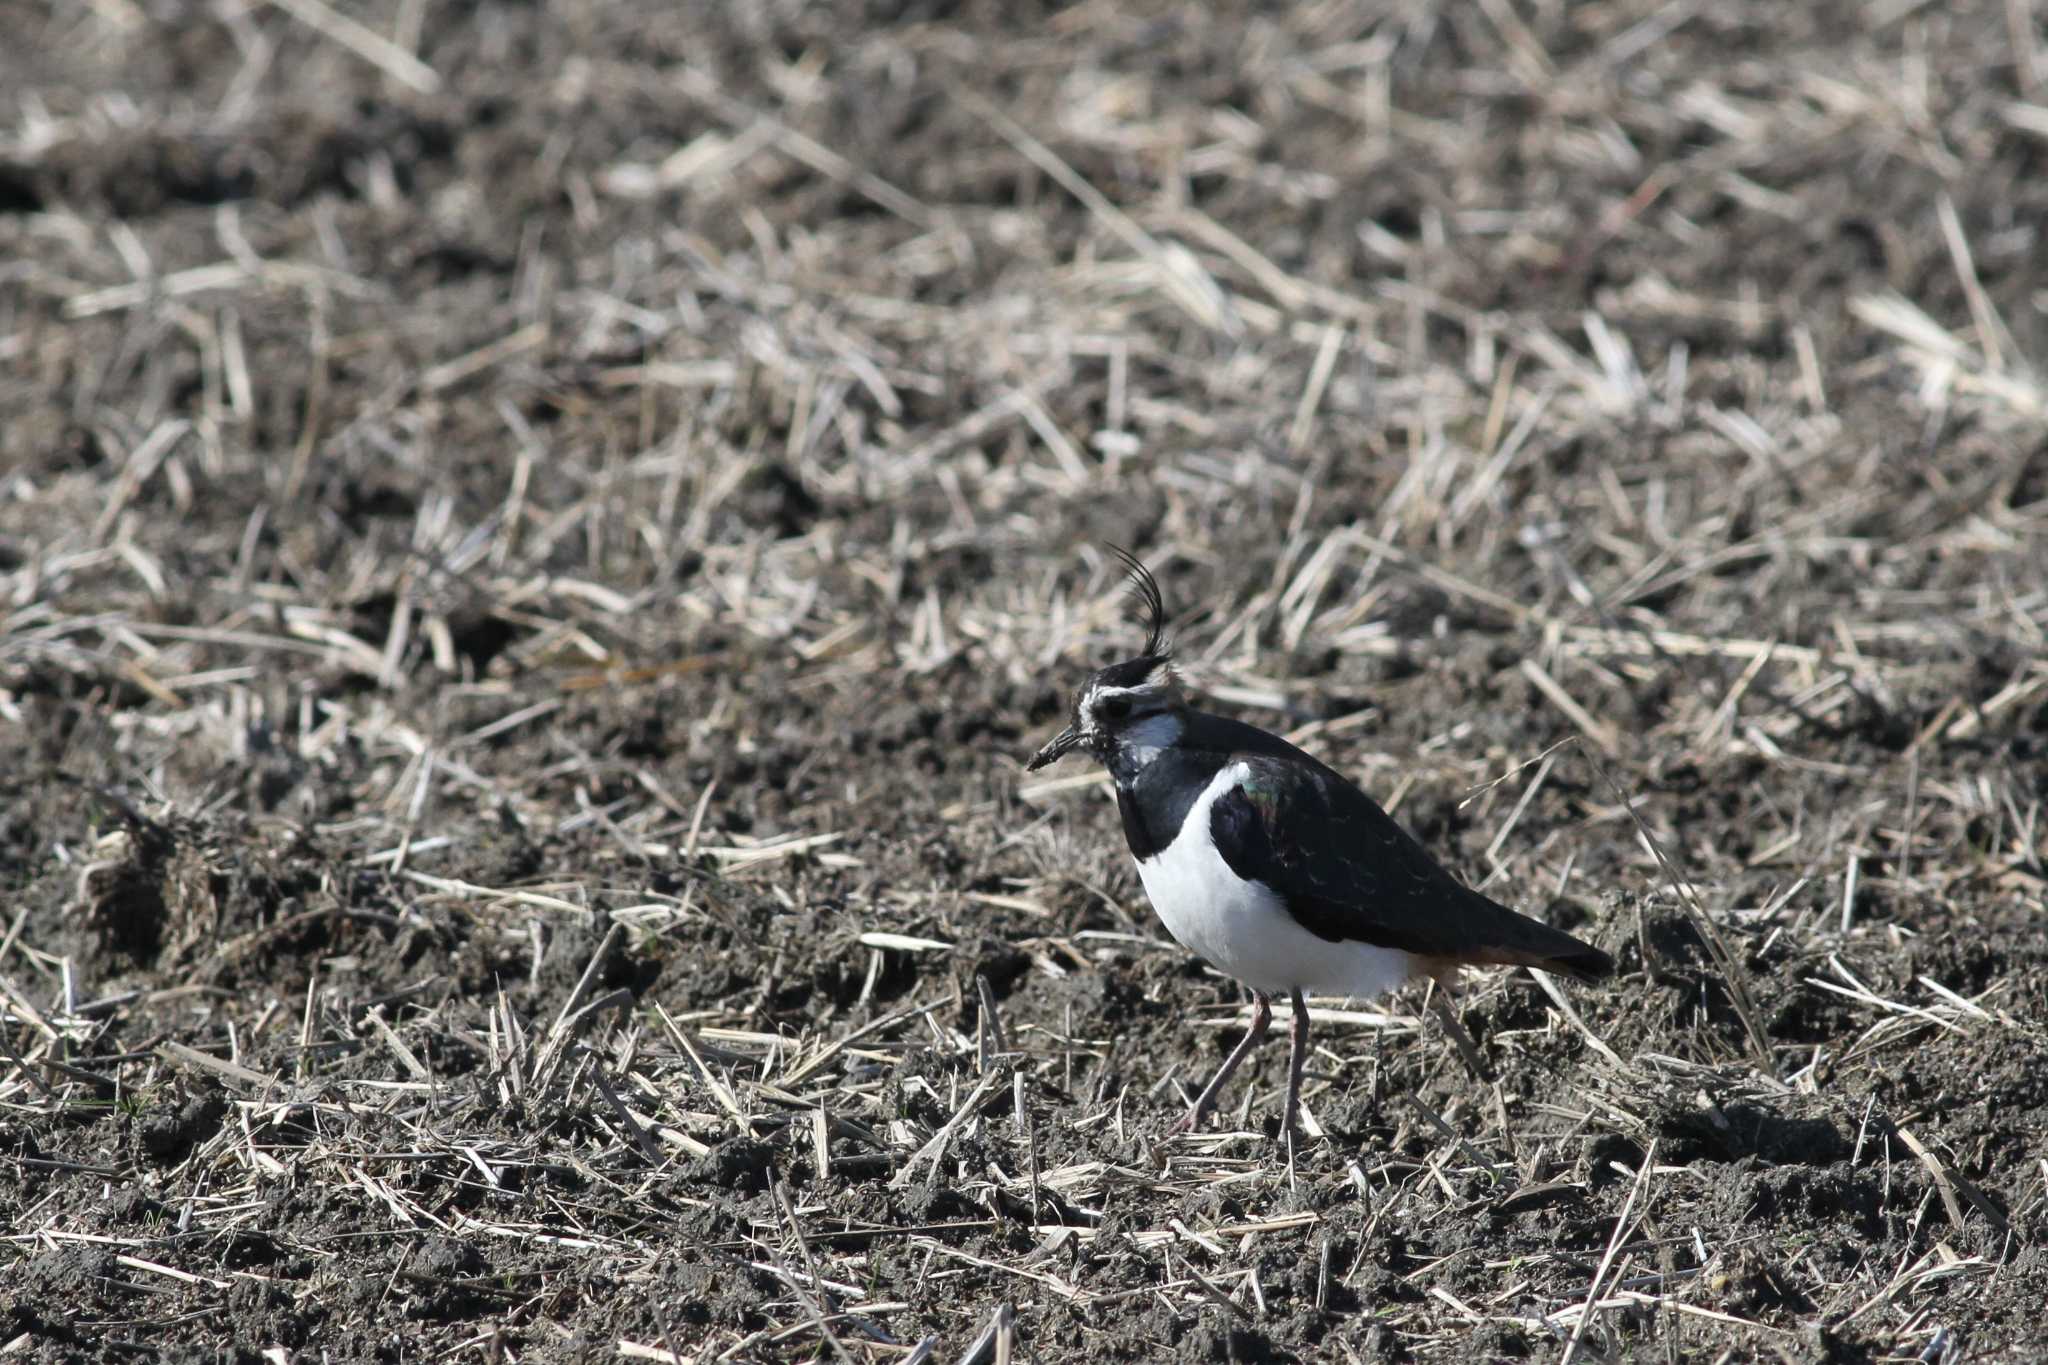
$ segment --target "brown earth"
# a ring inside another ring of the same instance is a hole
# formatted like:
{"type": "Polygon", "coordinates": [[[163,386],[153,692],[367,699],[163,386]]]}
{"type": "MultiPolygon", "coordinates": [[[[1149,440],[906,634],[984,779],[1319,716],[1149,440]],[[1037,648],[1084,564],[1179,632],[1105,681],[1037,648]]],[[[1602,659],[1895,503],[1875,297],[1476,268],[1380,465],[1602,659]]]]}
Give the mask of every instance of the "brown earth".
{"type": "Polygon", "coordinates": [[[1155,5],[235,5],[0,5],[0,962],[0,1360],[103,1360],[2009,1359],[2037,1359],[2048,1292],[2048,963],[2040,834],[2048,780],[2048,389],[2048,35],[2027,4],[1155,5]],[[1145,906],[1097,776],[1021,773],[1084,670],[1131,645],[1105,541],[1134,547],[1165,582],[1192,687],[1354,773],[1464,876],[1615,953],[1618,982],[1553,998],[1525,973],[1475,976],[1455,1006],[1490,1078],[1474,1078],[1419,995],[1326,1006],[1307,1100],[1324,1138],[1275,1153],[1276,1043],[1195,1139],[1164,1133],[1244,1017],[1242,993],[1169,942],[1145,906]]]}

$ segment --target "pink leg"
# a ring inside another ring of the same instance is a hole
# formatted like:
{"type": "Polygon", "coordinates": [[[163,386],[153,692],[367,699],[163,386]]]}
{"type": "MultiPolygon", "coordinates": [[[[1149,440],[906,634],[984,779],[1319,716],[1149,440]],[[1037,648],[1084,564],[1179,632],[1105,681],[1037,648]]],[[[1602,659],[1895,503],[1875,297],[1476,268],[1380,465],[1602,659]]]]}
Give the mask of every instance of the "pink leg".
{"type": "Polygon", "coordinates": [[[1297,988],[1291,994],[1293,1017],[1288,1086],[1279,1137],[1283,1146],[1292,1146],[1298,1127],[1299,1100],[1308,1047],[1309,1013],[1302,992],[1297,988]]]}
{"type": "Polygon", "coordinates": [[[1169,1129],[1169,1136],[1178,1136],[1194,1129],[1212,1106],[1225,1083],[1238,1067],[1263,1038],[1271,1021],[1271,1000],[1265,993],[1254,991],[1254,1015],[1245,1037],[1229,1055],[1216,1075],[1196,1099],[1190,1111],[1169,1129]]]}

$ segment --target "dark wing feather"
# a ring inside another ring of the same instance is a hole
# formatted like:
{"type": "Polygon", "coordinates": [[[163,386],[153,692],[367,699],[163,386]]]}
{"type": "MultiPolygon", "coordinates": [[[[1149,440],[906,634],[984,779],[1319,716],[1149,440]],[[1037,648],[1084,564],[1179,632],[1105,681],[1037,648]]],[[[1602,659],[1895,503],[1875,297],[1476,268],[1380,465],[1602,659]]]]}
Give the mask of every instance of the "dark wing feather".
{"type": "Polygon", "coordinates": [[[1279,894],[1291,915],[1310,932],[1329,941],[1358,941],[1452,962],[1521,964],[1592,979],[1612,972],[1611,958],[1569,935],[1506,908],[1457,881],[1365,793],[1334,772],[1297,751],[1295,756],[1267,753],[1242,756],[1248,776],[1212,803],[1211,836],[1221,856],[1238,876],[1261,881],[1279,894]]]}

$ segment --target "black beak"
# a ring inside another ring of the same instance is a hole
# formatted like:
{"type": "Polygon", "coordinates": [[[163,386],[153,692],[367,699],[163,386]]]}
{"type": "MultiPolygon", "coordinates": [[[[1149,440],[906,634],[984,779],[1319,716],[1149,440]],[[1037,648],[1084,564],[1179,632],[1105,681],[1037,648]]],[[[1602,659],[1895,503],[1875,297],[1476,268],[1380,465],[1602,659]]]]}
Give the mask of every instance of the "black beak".
{"type": "Polygon", "coordinates": [[[1027,764],[1027,771],[1034,771],[1056,761],[1082,742],[1082,734],[1078,728],[1070,725],[1035,754],[1027,764]]]}

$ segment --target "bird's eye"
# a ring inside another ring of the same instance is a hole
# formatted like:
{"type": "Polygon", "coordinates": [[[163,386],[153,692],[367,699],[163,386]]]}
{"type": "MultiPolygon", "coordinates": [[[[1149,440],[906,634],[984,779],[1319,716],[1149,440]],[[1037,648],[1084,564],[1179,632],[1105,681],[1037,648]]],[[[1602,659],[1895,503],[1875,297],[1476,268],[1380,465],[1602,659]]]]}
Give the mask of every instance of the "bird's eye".
{"type": "Polygon", "coordinates": [[[1128,697],[1117,696],[1102,699],[1098,704],[1096,710],[1101,717],[1111,720],[1121,720],[1128,716],[1132,705],[1128,697]]]}

